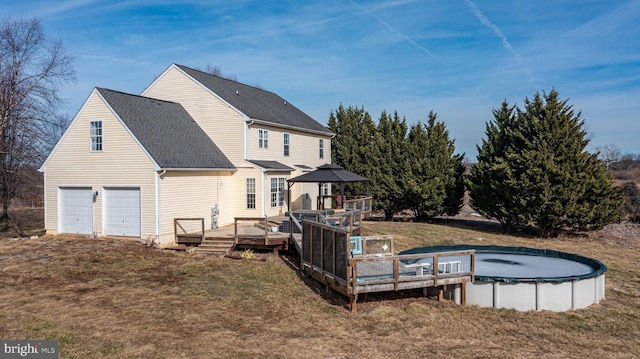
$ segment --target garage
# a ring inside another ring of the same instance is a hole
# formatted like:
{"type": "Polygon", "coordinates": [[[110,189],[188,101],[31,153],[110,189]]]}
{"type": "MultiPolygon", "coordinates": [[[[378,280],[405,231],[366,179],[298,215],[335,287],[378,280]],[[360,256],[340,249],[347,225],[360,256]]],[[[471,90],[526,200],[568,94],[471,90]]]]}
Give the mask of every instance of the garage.
{"type": "Polygon", "coordinates": [[[140,188],[129,188],[109,187],[104,189],[104,231],[106,235],[118,236],[141,237],[141,220],[140,197],[140,188]]]}
{"type": "Polygon", "coordinates": [[[61,187],[59,190],[59,211],[60,215],[59,222],[60,233],[85,234],[93,234],[93,196],[91,187],[61,187]]]}

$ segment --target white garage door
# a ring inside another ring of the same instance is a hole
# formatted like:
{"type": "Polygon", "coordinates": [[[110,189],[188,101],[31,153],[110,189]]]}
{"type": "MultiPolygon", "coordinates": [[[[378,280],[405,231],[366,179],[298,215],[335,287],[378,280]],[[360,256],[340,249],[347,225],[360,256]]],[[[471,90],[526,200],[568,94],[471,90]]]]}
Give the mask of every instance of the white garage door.
{"type": "Polygon", "coordinates": [[[93,203],[92,188],[77,188],[65,187],[59,189],[59,198],[60,202],[59,209],[60,224],[59,233],[89,234],[93,234],[93,203]]]}
{"type": "Polygon", "coordinates": [[[140,237],[141,233],[140,196],[140,188],[104,188],[105,228],[105,235],[121,236],[140,237]]]}

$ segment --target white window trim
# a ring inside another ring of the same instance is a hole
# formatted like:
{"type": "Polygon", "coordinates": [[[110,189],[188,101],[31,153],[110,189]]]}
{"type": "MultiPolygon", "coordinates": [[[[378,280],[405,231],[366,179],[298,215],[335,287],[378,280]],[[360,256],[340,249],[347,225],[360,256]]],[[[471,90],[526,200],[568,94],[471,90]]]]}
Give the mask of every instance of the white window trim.
{"type": "Polygon", "coordinates": [[[246,209],[257,209],[257,185],[256,178],[250,177],[252,178],[246,178],[245,184],[246,186],[246,199],[245,206],[246,204],[246,209]],[[249,181],[253,179],[253,192],[249,192],[249,181]],[[249,195],[253,195],[253,207],[249,207],[249,195]]]}
{"type": "Polygon", "coordinates": [[[103,122],[100,120],[96,120],[94,121],[90,121],[90,148],[91,152],[102,152],[104,143],[103,138],[103,122]],[[99,134],[93,132],[96,129],[98,129],[97,125],[99,125],[99,134]],[[97,127],[94,127],[94,123],[95,125],[97,127]]]}
{"type": "Polygon", "coordinates": [[[290,155],[290,139],[291,137],[289,133],[284,133],[283,136],[283,154],[285,157],[289,157],[290,155]]]}
{"type": "Polygon", "coordinates": [[[269,200],[271,208],[275,208],[284,206],[285,187],[284,184],[286,179],[283,177],[271,177],[270,182],[269,200]],[[274,191],[274,181],[275,179],[276,191],[274,191]],[[276,196],[275,201],[275,205],[274,202],[274,195],[276,196]]]}
{"type": "Polygon", "coordinates": [[[263,129],[259,129],[258,132],[258,147],[261,148],[268,149],[268,130],[263,129]]]}

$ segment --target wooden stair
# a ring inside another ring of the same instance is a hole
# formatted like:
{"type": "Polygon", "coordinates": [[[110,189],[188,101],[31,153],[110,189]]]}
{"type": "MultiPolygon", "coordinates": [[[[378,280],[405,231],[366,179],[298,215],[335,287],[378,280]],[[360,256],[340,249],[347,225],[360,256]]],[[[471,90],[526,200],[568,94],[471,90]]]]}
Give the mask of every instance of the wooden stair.
{"type": "Polygon", "coordinates": [[[222,256],[228,255],[231,251],[234,245],[234,240],[231,238],[206,238],[199,246],[195,248],[194,252],[197,253],[213,255],[222,256]]]}

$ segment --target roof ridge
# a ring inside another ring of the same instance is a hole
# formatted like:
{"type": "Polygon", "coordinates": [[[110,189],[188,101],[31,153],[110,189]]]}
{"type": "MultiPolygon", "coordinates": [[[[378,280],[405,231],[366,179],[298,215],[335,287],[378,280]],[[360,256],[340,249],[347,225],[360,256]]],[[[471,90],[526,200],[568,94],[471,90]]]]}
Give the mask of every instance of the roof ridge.
{"type": "Polygon", "coordinates": [[[333,134],[330,130],[281,96],[277,93],[229,79],[177,64],[171,66],[181,72],[225,102],[248,118],[274,125],[322,134],[333,134]]]}
{"type": "Polygon", "coordinates": [[[175,65],[184,70],[185,69],[198,72],[208,76],[210,76],[218,78],[222,80],[238,84],[247,87],[264,92],[269,93],[276,96],[281,97],[276,93],[272,91],[266,90],[257,86],[247,84],[221,76],[213,74],[197,69],[192,68],[184,65],[179,64],[175,64],[175,65]]]}

